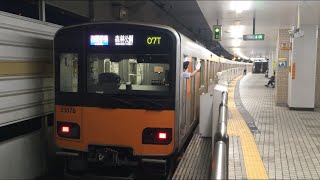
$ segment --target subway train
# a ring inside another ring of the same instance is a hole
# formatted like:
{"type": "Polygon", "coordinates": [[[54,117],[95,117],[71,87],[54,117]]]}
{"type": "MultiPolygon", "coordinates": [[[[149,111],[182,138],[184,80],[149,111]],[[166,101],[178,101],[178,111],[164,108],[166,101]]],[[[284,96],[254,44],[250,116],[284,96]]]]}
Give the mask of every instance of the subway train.
{"type": "Polygon", "coordinates": [[[268,69],[268,62],[266,61],[254,61],[253,64],[253,68],[252,72],[255,73],[265,73],[268,69]]]}
{"type": "Polygon", "coordinates": [[[217,83],[217,72],[228,69],[247,66],[248,69],[252,64],[231,61],[217,56],[201,45],[196,43],[172,28],[167,26],[136,23],[96,22],[65,27],[58,30],[54,38],[55,94],[55,140],[61,150],[57,154],[65,156],[65,171],[67,175],[81,175],[86,172],[102,168],[112,169],[126,167],[154,173],[169,176],[176,158],[179,153],[183,148],[199,121],[199,108],[200,94],[207,93],[209,89],[217,83]],[[183,62],[185,57],[190,57],[192,61],[187,68],[190,72],[194,70],[196,61],[201,61],[201,69],[195,76],[188,79],[182,77],[183,71],[183,62]]]}

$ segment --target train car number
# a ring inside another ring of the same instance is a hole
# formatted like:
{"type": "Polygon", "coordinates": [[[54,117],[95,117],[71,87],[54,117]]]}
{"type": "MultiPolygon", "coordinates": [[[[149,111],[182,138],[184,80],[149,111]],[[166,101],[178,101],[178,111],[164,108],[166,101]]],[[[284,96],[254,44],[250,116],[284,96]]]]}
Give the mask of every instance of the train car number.
{"type": "Polygon", "coordinates": [[[156,45],[160,45],[160,43],[161,37],[149,37],[147,38],[147,42],[150,46],[151,44],[156,45]]]}
{"type": "Polygon", "coordinates": [[[68,108],[62,107],[60,112],[65,113],[76,113],[76,110],[73,108],[68,108]]]}

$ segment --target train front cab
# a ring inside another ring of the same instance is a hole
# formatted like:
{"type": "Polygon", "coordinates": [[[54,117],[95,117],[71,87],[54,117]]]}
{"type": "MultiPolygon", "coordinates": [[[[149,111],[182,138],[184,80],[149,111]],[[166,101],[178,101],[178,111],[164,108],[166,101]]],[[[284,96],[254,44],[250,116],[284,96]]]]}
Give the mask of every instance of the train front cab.
{"type": "Polygon", "coordinates": [[[135,167],[150,164],[161,164],[167,167],[168,159],[176,152],[175,131],[175,113],[176,91],[175,91],[177,39],[174,33],[165,29],[147,26],[128,24],[101,24],[97,23],[64,28],[57,32],[54,41],[55,73],[55,137],[57,145],[62,149],[58,154],[66,156],[66,170],[73,173],[86,171],[104,166],[129,166],[135,167]]]}

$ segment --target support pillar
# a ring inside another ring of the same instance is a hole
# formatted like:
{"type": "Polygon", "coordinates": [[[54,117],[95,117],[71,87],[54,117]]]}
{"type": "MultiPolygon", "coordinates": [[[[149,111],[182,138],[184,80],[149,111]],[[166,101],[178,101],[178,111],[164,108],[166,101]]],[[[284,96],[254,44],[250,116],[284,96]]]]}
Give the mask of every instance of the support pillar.
{"type": "Polygon", "coordinates": [[[289,44],[290,42],[290,35],[288,31],[290,29],[279,29],[278,37],[277,50],[277,58],[275,64],[275,72],[276,92],[276,105],[281,106],[287,106],[288,96],[288,66],[289,54],[289,50],[283,50],[281,47],[282,44],[289,44]],[[286,64],[285,67],[281,65],[286,64]]]}
{"type": "Polygon", "coordinates": [[[288,92],[288,105],[290,109],[305,110],[313,110],[315,106],[315,95],[316,73],[317,47],[318,35],[318,25],[304,25],[300,28],[304,31],[304,35],[301,37],[296,37],[292,38],[292,51],[290,59],[290,70],[288,84],[289,85],[288,92]]]}

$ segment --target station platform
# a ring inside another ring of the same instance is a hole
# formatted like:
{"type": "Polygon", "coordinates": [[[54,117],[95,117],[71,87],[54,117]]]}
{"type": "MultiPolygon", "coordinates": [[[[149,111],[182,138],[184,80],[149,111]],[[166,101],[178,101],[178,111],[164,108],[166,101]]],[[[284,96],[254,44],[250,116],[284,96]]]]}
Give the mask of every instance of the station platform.
{"type": "Polygon", "coordinates": [[[198,132],[198,130],[197,129],[193,136],[187,149],[173,176],[172,179],[176,180],[191,179],[210,179],[210,167],[211,163],[210,159],[211,155],[211,147],[212,145],[211,138],[201,138],[198,132]]]}
{"type": "Polygon", "coordinates": [[[263,86],[269,81],[263,74],[248,74],[242,78],[232,81],[229,86],[229,110],[228,133],[230,137],[229,166],[229,179],[293,179],[320,179],[320,110],[310,111],[293,111],[285,107],[276,106],[275,99],[275,88],[268,87],[263,86]]]}
{"type": "MultiPolygon", "coordinates": [[[[229,148],[228,179],[320,179],[320,108],[313,111],[295,111],[291,110],[287,107],[276,106],[275,99],[275,88],[263,86],[270,80],[265,78],[264,74],[249,74],[231,81],[229,85],[228,102],[229,117],[228,122],[229,148]]],[[[196,131],[173,177],[173,179],[210,179],[211,147],[211,138],[201,138],[196,131]],[[189,157],[190,153],[194,156],[189,157]]]]}

